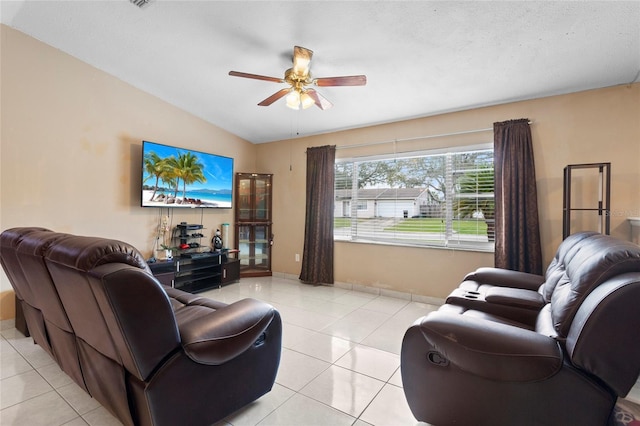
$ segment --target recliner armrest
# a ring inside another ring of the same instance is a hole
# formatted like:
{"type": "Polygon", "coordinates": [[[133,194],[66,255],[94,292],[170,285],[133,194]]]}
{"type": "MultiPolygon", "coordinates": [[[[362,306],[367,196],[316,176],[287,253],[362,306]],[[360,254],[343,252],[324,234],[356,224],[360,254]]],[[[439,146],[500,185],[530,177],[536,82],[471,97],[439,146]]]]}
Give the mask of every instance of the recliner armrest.
{"type": "Polygon", "coordinates": [[[481,284],[488,284],[505,287],[519,288],[537,291],[540,286],[544,283],[545,279],[542,275],[491,267],[481,267],[466,275],[463,281],[474,281],[481,284]]]}
{"type": "Polygon", "coordinates": [[[253,299],[247,298],[211,312],[211,313],[197,318],[181,326],[180,333],[185,353],[194,361],[202,364],[215,365],[220,365],[236,357],[251,347],[265,331],[276,315],[275,309],[269,304],[253,299]]]}
{"type": "Polygon", "coordinates": [[[554,339],[529,330],[477,318],[469,318],[461,315],[435,311],[422,318],[418,325],[424,337],[437,351],[454,365],[462,370],[491,380],[500,381],[526,382],[546,379],[559,371],[563,363],[562,351],[554,339]]]}
{"type": "Polygon", "coordinates": [[[496,286],[489,289],[485,295],[485,300],[489,303],[511,306],[539,311],[546,303],[542,295],[535,291],[518,288],[500,287],[496,286]]]}

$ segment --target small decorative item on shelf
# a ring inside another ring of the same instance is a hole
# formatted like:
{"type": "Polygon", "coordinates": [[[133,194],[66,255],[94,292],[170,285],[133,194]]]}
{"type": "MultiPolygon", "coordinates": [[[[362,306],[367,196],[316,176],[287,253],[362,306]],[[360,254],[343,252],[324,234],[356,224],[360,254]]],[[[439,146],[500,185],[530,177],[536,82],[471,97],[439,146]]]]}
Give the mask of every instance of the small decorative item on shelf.
{"type": "Polygon", "coordinates": [[[172,260],[173,258],[173,249],[172,247],[168,247],[164,245],[162,245],[163,248],[165,252],[165,259],[168,260],[172,260]]]}
{"type": "Polygon", "coordinates": [[[161,247],[164,251],[164,259],[167,260],[172,260],[173,258],[173,253],[174,251],[178,252],[178,247],[170,246],[161,243],[161,247]]]}
{"type": "Polygon", "coordinates": [[[164,260],[173,260],[173,251],[178,249],[171,246],[172,234],[171,229],[170,218],[168,215],[162,217],[158,232],[159,239],[161,238],[162,242],[160,246],[164,252],[164,260]]]}
{"type": "Polygon", "coordinates": [[[213,246],[215,252],[219,252],[222,250],[223,246],[223,241],[221,237],[221,234],[220,229],[216,229],[216,231],[212,240],[213,246]]]}
{"type": "Polygon", "coordinates": [[[159,249],[156,252],[156,259],[159,260],[172,260],[173,258],[173,253],[176,248],[163,245],[161,245],[159,249]]]}

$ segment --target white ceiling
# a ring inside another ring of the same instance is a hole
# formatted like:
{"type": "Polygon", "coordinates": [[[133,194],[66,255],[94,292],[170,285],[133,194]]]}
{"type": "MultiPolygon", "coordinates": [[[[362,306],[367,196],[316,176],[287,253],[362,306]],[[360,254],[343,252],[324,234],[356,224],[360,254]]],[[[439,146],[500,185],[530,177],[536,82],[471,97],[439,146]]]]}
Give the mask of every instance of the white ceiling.
{"type": "Polygon", "coordinates": [[[260,143],[371,125],[477,107],[640,81],[640,2],[492,1],[459,2],[453,1],[182,1],[155,0],[141,9],[126,0],[80,1],[0,1],[1,21],[253,143],[260,143]],[[315,107],[301,111],[289,110],[283,98],[267,108],[256,104],[285,86],[281,84],[228,76],[230,70],[279,77],[289,68],[294,44],[314,50],[311,70],[315,77],[367,74],[368,84],[362,87],[325,87],[316,89],[335,105],[325,112],[315,107]]]}

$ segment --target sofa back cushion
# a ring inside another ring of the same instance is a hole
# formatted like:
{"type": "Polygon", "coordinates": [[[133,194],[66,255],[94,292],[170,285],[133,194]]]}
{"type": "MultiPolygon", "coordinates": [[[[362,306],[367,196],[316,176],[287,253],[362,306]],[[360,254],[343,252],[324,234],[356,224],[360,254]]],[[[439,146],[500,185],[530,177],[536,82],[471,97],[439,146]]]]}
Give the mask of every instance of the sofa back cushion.
{"type": "Polygon", "coordinates": [[[602,380],[619,396],[624,397],[635,384],[640,372],[640,340],[637,335],[640,328],[640,317],[637,304],[640,299],[640,273],[632,272],[618,275],[605,281],[592,291],[579,308],[569,331],[566,341],[567,354],[573,365],[586,371],[602,380]]]}
{"type": "Polygon", "coordinates": [[[98,264],[104,263],[109,259],[125,261],[129,258],[136,258],[129,255],[135,249],[128,247],[124,243],[91,237],[69,236],[50,247],[45,256],[45,262],[54,282],[57,291],[77,337],[99,352],[115,361],[120,362],[119,357],[116,350],[89,284],[86,272],[98,264]]]}
{"type": "Polygon", "coordinates": [[[32,304],[34,300],[34,294],[29,282],[27,281],[22,267],[20,263],[17,251],[18,246],[27,235],[34,232],[53,232],[44,228],[30,227],[18,227],[5,230],[0,235],[0,262],[16,294],[20,300],[27,300],[32,304]]]}
{"type": "Polygon", "coordinates": [[[602,235],[596,232],[587,231],[573,234],[564,239],[559,246],[554,257],[550,263],[545,274],[545,282],[541,287],[541,293],[548,304],[551,300],[551,296],[555,288],[559,281],[563,276],[565,271],[565,264],[570,260],[581,245],[581,242],[596,235],[602,235]]]}
{"type": "Polygon", "coordinates": [[[25,271],[20,262],[18,252],[18,247],[25,237],[31,233],[38,232],[52,232],[43,228],[27,227],[20,227],[4,230],[0,236],[0,261],[5,272],[22,306],[24,315],[29,331],[35,342],[53,356],[53,352],[46,332],[43,313],[39,306],[36,290],[33,283],[30,282],[25,275],[25,271]]]}
{"type": "Polygon", "coordinates": [[[109,263],[93,268],[88,274],[91,289],[122,363],[129,373],[142,381],[146,381],[164,360],[181,346],[180,334],[171,302],[161,285],[153,276],[138,268],[118,263],[109,263]]]}
{"type": "MultiPolygon", "coordinates": [[[[113,307],[109,299],[104,297],[104,291],[95,282],[96,276],[91,277],[89,273],[105,265],[115,265],[110,272],[129,267],[140,272],[136,279],[127,279],[122,283],[130,292],[128,303],[134,308],[139,307],[146,315],[140,315],[137,321],[149,330],[164,323],[158,318],[163,314],[168,313],[169,329],[161,330],[168,335],[173,349],[176,341],[176,326],[168,299],[158,282],[154,279],[143,257],[133,246],[120,241],[94,237],[68,236],[50,247],[44,259],[50,272],[63,305],[77,337],[96,352],[127,368],[130,372],[143,380],[149,369],[140,370],[139,363],[133,360],[121,324],[113,320],[114,316],[113,307]],[[153,287],[154,299],[148,294],[141,294],[140,287],[153,287]],[[145,304],[158,310],[154,313],[142,308],[145,304]]],[[[168,348],[163,347],[163,356],[168,348]]]]}
{"type": "Polygon", "coordinates": [[[73,332],[73,330],[45,263],[44,256],[50,247],[70,235],[48,231],[35,231],[24,236],[16,249],[21,264],[24,272],[25,278],[32,290],[31,303],[40,309],[48,322],[67,332],[73,332]]]}
{"type": "Polygon", "coordinates": [[[569,261],[565,262],[565,271],[555,287],[551,299],[551,312],[553,324],[560,337],[566,337],[576,312],[585,298],[598,286],[605,281],[617,275],[629,272],[640,272],[640,246],[626,241],[603,235],[598,235],[587,239],[582,242],[569,261]]]}

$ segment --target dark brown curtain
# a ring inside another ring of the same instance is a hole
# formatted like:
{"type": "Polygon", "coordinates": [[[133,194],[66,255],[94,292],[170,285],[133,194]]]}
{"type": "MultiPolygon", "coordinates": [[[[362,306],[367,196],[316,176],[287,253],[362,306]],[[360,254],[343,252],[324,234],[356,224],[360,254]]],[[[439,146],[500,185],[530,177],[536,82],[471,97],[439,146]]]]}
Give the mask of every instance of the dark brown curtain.
{"type": "Polygon", "coordinates": [[[495,215],[495,267],[539,274],[542,274],[542,261],[537,200],[536,182],[531,132],[527,118],[494,123],[495,215]]]}
{"type": "Polygon", "coordinates": [[[305,234],[301,273],[299,278],[302,282],[310,284],[333,284],[334,280],[333,273],[334,257],[333,223],[335,167],[335,146],[322,146],[307,149],[306,201],[305,234]]]}

